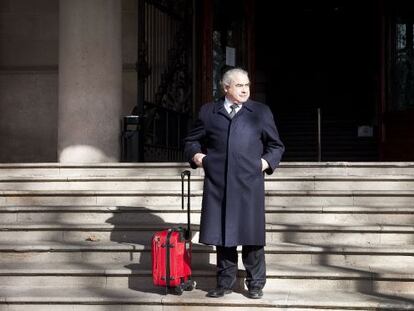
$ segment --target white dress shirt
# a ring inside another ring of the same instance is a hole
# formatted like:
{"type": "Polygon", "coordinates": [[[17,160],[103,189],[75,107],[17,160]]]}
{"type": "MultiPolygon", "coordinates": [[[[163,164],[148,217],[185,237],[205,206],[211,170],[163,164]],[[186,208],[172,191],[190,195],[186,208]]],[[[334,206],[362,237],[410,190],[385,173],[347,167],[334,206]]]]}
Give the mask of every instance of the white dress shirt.
{"type": "MultiPolygon", "coordinates": [[[[234,103],[228,100],[226,96],[225,98],[224,102],[224,106],[227,112],[230,114],[231,110],[232,110],[230,106],[234,104],[234,103]]],[[[236,113],[242,108],[242,104],[237,104],[238,106],[236,109],[235,107],[236,113]]]]}

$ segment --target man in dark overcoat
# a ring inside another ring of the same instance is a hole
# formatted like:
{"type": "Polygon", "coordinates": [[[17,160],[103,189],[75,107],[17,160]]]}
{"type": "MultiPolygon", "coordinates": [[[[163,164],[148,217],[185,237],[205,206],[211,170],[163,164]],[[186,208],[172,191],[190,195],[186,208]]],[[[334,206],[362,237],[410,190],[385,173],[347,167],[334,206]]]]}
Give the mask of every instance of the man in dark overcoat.
{"type": "Polygon", "coordinates": [[[280,139],[272,113],[268,106],[250,99],[249,78],[247,72],[239,68],[229,69],[223,76],[222,84],[225,95],[221,100],[203,105],[200,110],[199,115],[194,127],[185,140],[185,155],[193,168],[203,167],[205,172],[200,229],[200,243],[217,246],[217,287],[207,292],[209,297],[221,297],[232,292],[238,268],[237,246],[242,245],[242,259],[247,273],[246,282],[249,298],[260,298],[264,295],[262,290],[266,282],[266,272],[264,252],[265,238],[264,172],[271,175],[280,162],[285,147],[280,139]]]}

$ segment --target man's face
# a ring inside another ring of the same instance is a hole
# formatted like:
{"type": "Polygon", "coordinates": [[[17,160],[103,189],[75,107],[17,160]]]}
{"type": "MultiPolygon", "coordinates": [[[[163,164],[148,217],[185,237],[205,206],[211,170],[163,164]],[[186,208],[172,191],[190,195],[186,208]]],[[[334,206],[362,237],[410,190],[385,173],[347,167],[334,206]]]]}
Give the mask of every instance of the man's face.
{"type": "Polygon", "coordinates": [[[237,73],[233,74],[233,80],[230,85],[225,87],[225,89],[226,97],[231,101],[237,104],[243,103],[247,101],[250,95],[250,82],[247,76],[241,73],[237,73]]]}

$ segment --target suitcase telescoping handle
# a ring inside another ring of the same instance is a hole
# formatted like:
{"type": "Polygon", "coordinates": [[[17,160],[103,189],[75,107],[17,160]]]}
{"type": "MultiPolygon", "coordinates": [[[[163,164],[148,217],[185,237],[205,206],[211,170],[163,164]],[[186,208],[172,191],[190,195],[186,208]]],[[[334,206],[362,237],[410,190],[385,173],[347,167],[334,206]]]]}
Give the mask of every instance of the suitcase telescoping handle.
{"type": "Polygon", "coordinates": [[[185,178],[187,175],[187,188],[188,186],[187,195],[187,226],[186,239],[190,239],[191,237],[190,217],[190,180],[191,172],[188,170],[186,170],[181,173],[182,194],[182,208],[184,211],[184,200],[185,202],[184,196],[185,198],[184,189],[185,178]]]}

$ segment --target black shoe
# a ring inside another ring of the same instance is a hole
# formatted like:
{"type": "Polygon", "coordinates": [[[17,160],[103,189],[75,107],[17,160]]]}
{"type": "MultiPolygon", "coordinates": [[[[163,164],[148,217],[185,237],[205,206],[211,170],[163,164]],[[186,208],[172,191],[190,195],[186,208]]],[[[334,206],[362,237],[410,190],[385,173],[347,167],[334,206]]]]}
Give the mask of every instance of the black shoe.
{"type": "Polygon", "coordinates": [[[263,293],[262,289],[258,288],[252,288],[248,290],[248,297],[252,299],[259,299],[263,297],[263,293]]]}
{"type": "Polygon", "coordinates": [[[216,288],[211,290],[207,293],[207,297],[216,298],[222,297],[227,294],[231,294],[233,290],[220,287],[218,287],[216,288]]]}

